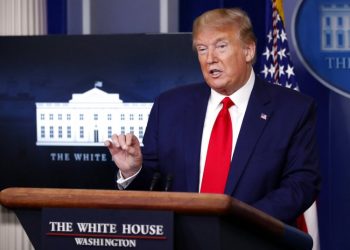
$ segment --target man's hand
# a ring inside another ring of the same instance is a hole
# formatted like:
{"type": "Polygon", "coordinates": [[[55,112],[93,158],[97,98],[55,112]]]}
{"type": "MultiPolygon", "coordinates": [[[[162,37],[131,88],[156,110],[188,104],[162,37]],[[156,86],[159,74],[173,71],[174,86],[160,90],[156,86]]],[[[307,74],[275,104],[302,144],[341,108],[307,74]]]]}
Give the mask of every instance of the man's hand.
{"type": "Polygon", "coordinates": [[[121,172],[122,176],[125,178],[132,176],[138,172],[141,167],[142,163],[142,155],[139,141],[135,135],[129,133],[125,135],[121,135],[113,134],[111,140],[104,141],[106,146],[107,146],[114,161],[117,166],[121,172]]]}

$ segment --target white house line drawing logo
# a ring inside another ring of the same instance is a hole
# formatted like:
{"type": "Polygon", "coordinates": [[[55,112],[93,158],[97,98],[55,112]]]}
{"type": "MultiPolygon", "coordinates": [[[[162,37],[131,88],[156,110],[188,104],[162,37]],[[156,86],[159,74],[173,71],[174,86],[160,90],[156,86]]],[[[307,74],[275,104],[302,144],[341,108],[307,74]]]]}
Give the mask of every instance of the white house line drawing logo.
{"type": "Polygon", "coordinates": [[[325,4],[321,6],[321,38],[322,43],[321,47],[323,51],[350,51],[350,5],[346,4],[325,4]]]}
{"type": "Polygon", "coordinates": [[[58,103],[50,102],[46,103],[40,102],[36,102],[36,118],[37,146],[104,146],[103,142],[109,138],[115,133],[119,134],[132,133],[139,139],[141,144],[151,108],[154,103],[125,103],[119,98],[119,94],[115,93],[110,94],[100,89],[102,86],[102,82],[96,82],[95,87],[83,93],[74,93],[68,103],[58,103]]]}

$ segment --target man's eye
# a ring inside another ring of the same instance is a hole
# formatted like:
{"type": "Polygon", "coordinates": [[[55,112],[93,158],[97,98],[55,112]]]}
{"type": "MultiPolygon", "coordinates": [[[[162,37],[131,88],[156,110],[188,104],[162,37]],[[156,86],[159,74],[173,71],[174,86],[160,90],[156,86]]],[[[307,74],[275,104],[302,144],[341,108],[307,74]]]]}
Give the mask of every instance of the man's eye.
{"type": "Polygon", "coordinates": [[[207,48],[203,47],[198,47],[197,49],[198,53],[201,53],[202,54],[206,52],[207,50],[207,48]]]}
{"type": "Polygon", "coordinates": [[[227,44],[219,44],[218,43],[217,48],[222,49],[226,48],[227,46],[227,44]]]}

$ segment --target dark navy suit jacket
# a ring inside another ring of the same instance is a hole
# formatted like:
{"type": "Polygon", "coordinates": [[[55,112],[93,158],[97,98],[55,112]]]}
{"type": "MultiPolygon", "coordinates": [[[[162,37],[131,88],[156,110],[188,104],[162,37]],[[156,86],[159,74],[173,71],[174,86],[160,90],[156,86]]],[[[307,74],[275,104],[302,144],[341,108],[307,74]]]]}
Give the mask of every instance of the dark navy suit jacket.
{"type": "MultiPolygon", "coordinates": [[[[266,83],[256,78],[241,128],[233,157],[225,191],[225,193],[253,206],[287,223],[294,223],[296,217],[309,207],[315,199],[319,191],[320,175],[315,133],[316,113],[315,104],[312,99],[295,91],[266,83]]],[[[128,188],[133,189],[149,189],[154,171],[159,171],[162,176],[163,186],[169,173],[173,176],[172,191],[199,192],[199,168],[201,143],[203,127],[210,90],[206,83],[180,87],[163,93],[156,99],[150,115],[145,135],[143,141],[143,167],[140,173],[128,188]]]]}

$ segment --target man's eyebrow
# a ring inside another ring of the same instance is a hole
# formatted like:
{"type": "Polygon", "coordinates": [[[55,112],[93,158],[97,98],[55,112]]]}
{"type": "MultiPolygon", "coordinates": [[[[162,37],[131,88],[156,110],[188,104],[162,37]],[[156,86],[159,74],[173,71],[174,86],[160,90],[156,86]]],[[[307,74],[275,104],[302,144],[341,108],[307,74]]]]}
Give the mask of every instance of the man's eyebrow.
{"type": "Polygon", "coordinates": [[[217,38],[214,42],[210,44],[206,44],[200,41],[196,41],[194,44],[194,47],[202,46],[206,46],[215,45],[220,42],[227,42],[227,43],[229,42],[229,38],[225,37],[221,37],[217,38]]]}
{"type": "Polygon", "coordinates": [[[217,38],[219,39],[215,40],[214,44],[218,43],[219,42],[226,42],[230,41],[226,38],[217,38]]]}
{"type": "MultiPolygon", "coordinates": [[[[230,39],[226,38],[222,37],[224,38],[219,38],[214,41],[213,43],[209,44],[210,45],[214,45],[220,42],[228,42],[229,40],[230,39]]],[[[196,43],[195,46],[209,46],[205,44],[198,42],[200,43],[196,43]]]]}

